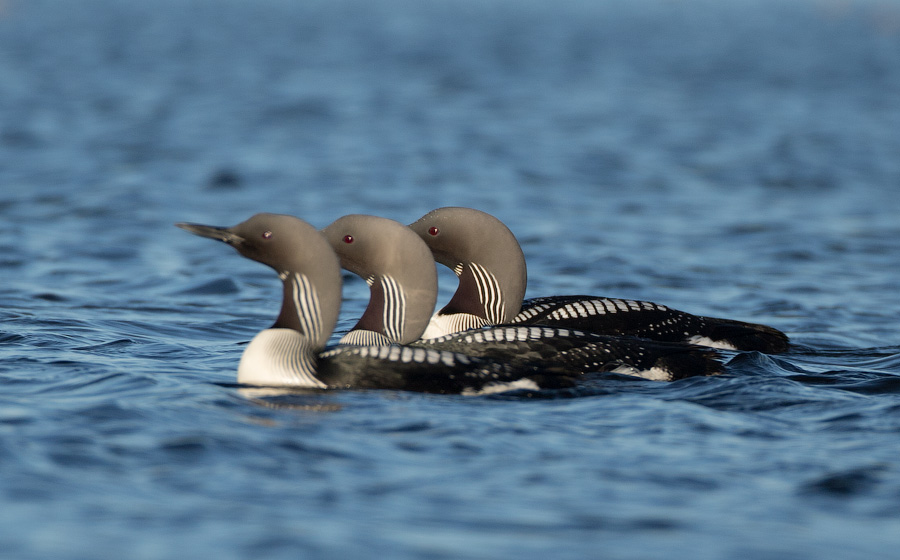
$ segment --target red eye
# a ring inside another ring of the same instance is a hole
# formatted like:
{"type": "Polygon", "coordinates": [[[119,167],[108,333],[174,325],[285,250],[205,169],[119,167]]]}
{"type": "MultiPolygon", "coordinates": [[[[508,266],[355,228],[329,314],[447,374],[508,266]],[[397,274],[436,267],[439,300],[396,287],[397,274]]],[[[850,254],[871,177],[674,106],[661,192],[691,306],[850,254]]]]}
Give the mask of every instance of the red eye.
{"type": "Polygon", "coordinates": [[[429,228],[428,232],[430,235],[435,236],[439,234],[439,230],[437,227],[433,226],[429,228]]]}
{"type": "Polygon", "coordinates": [[[343,237],[343,241],[348,244],[353,243],[354,239],[352,235],[346,235],[343,237]]]}
{"type": "Polygon", "coordinates": [[[266,231],[261,234],[261,235],[263,239],[270,239],[272,236],[272,232],[270,231],[266,231]]]}

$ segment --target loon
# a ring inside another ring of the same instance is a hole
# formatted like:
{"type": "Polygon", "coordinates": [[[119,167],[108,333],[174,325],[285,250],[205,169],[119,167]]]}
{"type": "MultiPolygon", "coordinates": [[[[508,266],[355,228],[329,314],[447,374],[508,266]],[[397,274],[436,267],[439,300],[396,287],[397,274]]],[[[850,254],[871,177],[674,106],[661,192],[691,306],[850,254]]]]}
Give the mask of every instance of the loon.
{"type": "Polygon", "coordinates": [[[721,349],[772,353],[785,352],[789,347],[788,336],[769,326],[732,320],[694,315],[652,302],[582,295],[539,297],[523,301],[527,279],[525,258],[519,243],[506,225],[492,215],[475,209],[460,207],[443,207],[430,212],[409,226],[428,244],[436,261],[452,269],[459,279],[459,287],[447,305],[433,316],[423,336],[430,338],[487,325],[506,324],[540,325],[573,328],[604,334],[625,335],[667,342],[684,342],[721,349]]]}
{"type": "Polygon", "coordinates": [[[320,389],[384,389],[453,394],[477,394],[514,388],[533,389],[569,387],[573,385],[572,374],[560,371],[544,371],[526,364],[513,365],[495,360],[435,349],[397,345],[341,345],[325,349],[336,323],[340,310],[342,282],[338,259],[326,240],[313,226],[295,217],[277,214],[257,214],[234,227],[220,227],[178,222],[178,227],[200,236],[221,241],[232,246],[243,256],[271,267],[277,272],[283,284],[283,299],[280,313],[273,326],[258,333],[245,349],[238,367],[237,382],[250,385],[320,389]]]}
{"type": "Polygon", "coordinates": [[[576,329],[550,326],[502,325],[448,335],[428,340],[417,340],[428,324],[437,299],[437,276],[434,258],[424,241],[408,227],[394,220],[368,215],[355,214],[342,217],[321,231],[340,259],[341,266],[366,280],[370,288],[370,301],[359,323],[340,340],[347,342],[359,341],[364,344],[407,344],[414,347],[449,351],[521,365],[532,364],[546,369],[580,373],[610,371],[655,380],[672,380],[699,375],[713,375],[721,372],[722,366],[716,353],[685,344],[665,343],[584,332],[576,329]]]}

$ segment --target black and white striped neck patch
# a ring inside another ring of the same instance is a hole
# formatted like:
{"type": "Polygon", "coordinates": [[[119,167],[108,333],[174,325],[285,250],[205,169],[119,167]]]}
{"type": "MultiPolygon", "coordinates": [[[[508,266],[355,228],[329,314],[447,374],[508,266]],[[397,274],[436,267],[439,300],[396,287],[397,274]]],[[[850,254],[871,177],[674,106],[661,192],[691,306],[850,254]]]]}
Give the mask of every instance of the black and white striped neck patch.
{"type": "Polygon", "coordinates": [[[319,340],[322,329],[322,320],[319,303],[319,298],[315,288],[307,276],[296,272],[283,272],[278,274],[282,281],[289,283],[291,300],[303,333],[312,340],[319,340]]]}
{"type": "Polygon", "coordinates": [[[482,266],[476,263],[470,263],[469,266],[472,272],[478,292],[480,303],[484,311],[486,320],[488,324],[499,324],[504,322],[505,311],[506,307],[500,285],[495,275],[482,266]]]}

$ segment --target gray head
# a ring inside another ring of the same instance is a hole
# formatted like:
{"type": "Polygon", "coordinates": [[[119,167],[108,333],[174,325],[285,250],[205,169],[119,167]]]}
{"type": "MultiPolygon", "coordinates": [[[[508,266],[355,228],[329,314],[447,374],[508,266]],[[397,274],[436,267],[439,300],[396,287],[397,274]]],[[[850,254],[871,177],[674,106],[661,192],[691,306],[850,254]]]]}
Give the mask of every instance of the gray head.
{"type": "Polygon", "coordinates": [[[321,231],[339,258],[342,267],[365,279],[370,285],[371,295],[368,307],[354,330],[368,330],[382,333],[392,342],[404,344],[417,340],[425,330],[435,306],[437,295],[437,274],[431,252],[422,240],[403,224],[386,218],[358,214],[341,217],[321,231]]]}
{"type": "Polygon", "coordinates": [[[527,275],[524,255],[514,235],[502,222],[490,214],[470,208],[458,207],[443,207],[430,212],[409,226],[430,248],[436,261],[451,268],[460,278],[460,286],[447,308],[472,313],[473,299],[484,290],[474,285],[478,276],[478,268],[490,274],[495,279],[505,306],[501,317],[484,317],[488,310],[481,309],[481,316],[495,323],[509,322],[519,311],[526,291],[527,275]]]}
{"type": "Polygon", "coordinates": [[[324,347],[337,321],[341,298],[341,280],[338,259],[323,236],[311,225],[295,217],[277,214],[257,214],[246,221],[232,227],[220,227],[178,222],[178,227],[200,236],[218,240],[231,245],[243,256],[269,266],[279,274],[284,284],[284,295],[281,312],[274,328],[291,328],[304,334],[311,339],[316,347],[324,347]]]}

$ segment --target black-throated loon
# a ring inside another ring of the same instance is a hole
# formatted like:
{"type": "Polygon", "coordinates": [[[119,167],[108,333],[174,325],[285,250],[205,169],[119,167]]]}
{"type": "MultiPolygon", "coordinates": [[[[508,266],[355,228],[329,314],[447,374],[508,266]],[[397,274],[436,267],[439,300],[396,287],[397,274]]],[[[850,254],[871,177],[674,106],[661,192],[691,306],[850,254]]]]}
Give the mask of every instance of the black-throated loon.
{"type": "Polygon", "coordinates": [[[241,255],[269,266],[277,272],[283,283],[283,299],[280,313],[273,326],[258,333],[244,350],[238,369],[237,382],[250,385],[307,388],[393,389],[437,393],[470,393],[489,392],[494,388],[554,388],[572,385],[572,376],[565,371],[549,371],[522,364],[515,366],[503,361],[428,348],[395,345],[383,346],[359,346],[341,345],[328,349],[324,349],[336,323],[340,308],[342,284],[338,260],[326,239],[311,225],[295,217],[275,214],[257,214],[244,222],[229,228],[183,223],[177,226],[197,235],[222,241],[234,247],[241,255]]]}
{"type": "Polygon", "coordinates": [[[370,300],[361,321],[341,339],[352,343],[357,340],[365,344],[410,344],[417,347],[446,350],[520,364],[538,364],[542,367],[580,373],[612,371],[655,380],[671,380],[698,375],[721,373],[721,366],[714,353],[684,344],[665,343],[584,332],[572,328],[505,325],[451,334],[439,338],[416,342],[428,323],[436,302],[437,282],[434,258],[426,245],[411,229],[396,221],[374,216],[357,214],[341,217],[321,231],[337,254],[343,267],[365,279],[370,287],[370,300]]]}
{"type": "Polygon", "coordinates": [[[458,289],[446,306],[433,316],[423,337],[430,338],[485,325],[504,324],[522,324],[566,327],[604,334],[625,335],[667,342],[682,342],[732,350],[759,351],[773,353],[787,351],[789,343],[785,334],[769,326],[732,320],[694,315],[651,302],[581,295],[540,297],[523,301],[527,279],[525,258],[519,243],[508,227],[492,215],[471,208],[445,207],[430,212],[409,226],[429,245],[436,261],[452,269],[460,279],[458,289]]]}

